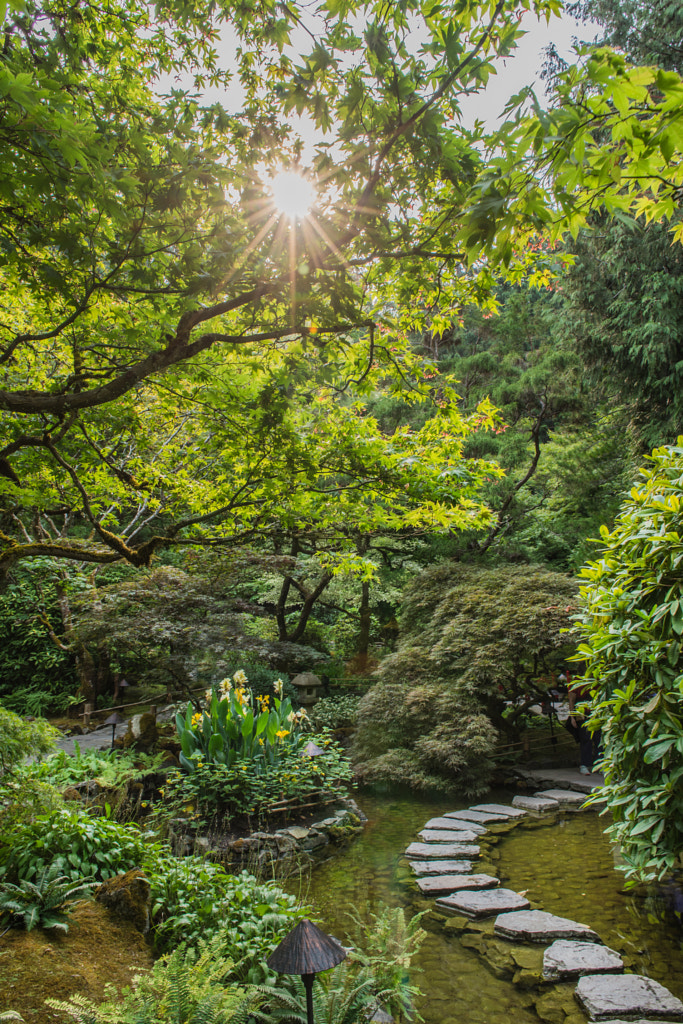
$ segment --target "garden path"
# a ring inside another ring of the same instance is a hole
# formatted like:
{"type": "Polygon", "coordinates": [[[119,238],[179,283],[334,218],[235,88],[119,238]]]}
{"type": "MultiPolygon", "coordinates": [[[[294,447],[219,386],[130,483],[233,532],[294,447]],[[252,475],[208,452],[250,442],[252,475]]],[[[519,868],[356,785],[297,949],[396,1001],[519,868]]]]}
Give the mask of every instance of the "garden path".
{"type": "Polygon", "coordinates": [[[532,908],[526,894],[500,888],[493,865],[484,865],[491,874],[472,874],[483,869],[474,863],[486,851],[487,841],[497,841],[489,832],[509,831],[526,818],[539,819],[565,810],[582,811],[577,794],[599,789],[598,775],[586,776],[569,769],[524,772],[538,788],[534,798],[515,796],[511,805],[481,804],[439,817],[439,833],[420,833],[421,843],[411,843],[405,852],[422,895],[435,897],[435,907],[460,917],[463,934],[494,917],[493,928],[481,935],[480,952],[486,957],[487,944],[509,945],[511,960],[519,965],[525,959],[519,944],[544,945],[538,976],[530,979],[528,971],[517,972],[513,980],[527,987],[532,980],[539,985],[545,1012],[538,1015],[547,1020],[548,991],[557,993],[557,1019],[574,1019],[574,1011],[567,1005],[562,983],[574,983],[575,1008],[579,1007],[591,1022],[619,1024],[626,1019],[641,1024],[654,1024],[666,1020],[683,1022],[683,1003],[660,983],[643,975],[625,974],[621,954],[602,945],[599,935],[587,925],[547,913],[537,906],[532,908]],[[474,821],[480,830],[477,839],[483,849],[464,840],[466,828],[474,821]]]}

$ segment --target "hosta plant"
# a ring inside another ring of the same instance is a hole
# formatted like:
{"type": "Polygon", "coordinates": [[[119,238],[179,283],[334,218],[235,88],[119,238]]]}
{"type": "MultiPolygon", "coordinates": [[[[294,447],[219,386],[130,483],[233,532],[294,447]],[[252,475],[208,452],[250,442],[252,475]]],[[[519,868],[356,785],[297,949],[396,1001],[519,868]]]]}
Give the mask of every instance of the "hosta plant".
{"type": "Polygon", "coordinates": [[[60,873],[53,867],[43,871],[34,883],[24,879],[17,885],[8,882],[0,883],[0,921],[9,927],[22,924],[28,932],[38,926],[47,929],[55,929],[68,932],[67,916],[74,904],[89,896],[92,889],[97,883],[84,879],[74,880],[60,873]]]}
{"type": "Polygon", "coordinates": [[[34,880],[47,868],[53,867],[61,874],[66,874],[74,881],[90,876],[103,880],[141,864],[150,851],[150,835],[131,825],[122,824],[104,817],[95,818],[82,809],[57,808],[49,814],[39,815],[32,821],[18,824],[11,834],[3,833],[0,837],[0,874],[13,881],[34,880]]]}
{"type": "Polygon", "coordinates": [[[306,720],[306,711],[294,712],[290,698],[282,698],[283,683],[279,680],[274,684],[274,694],[255,697],[247,687],[247,677],[241,669],[230,679],[223,680],[217,687],[206,692],[206,709],[194,713],[191,704],[184,715],[176,715],[176,725],[181,746],[180,763],[186,771],[193,772],[198,765],[210,763],[232,766],[238,761],[250,760],[256,773],[278,764],[285,751],[299,750],[305,742],[304,724],[306,720]]]}

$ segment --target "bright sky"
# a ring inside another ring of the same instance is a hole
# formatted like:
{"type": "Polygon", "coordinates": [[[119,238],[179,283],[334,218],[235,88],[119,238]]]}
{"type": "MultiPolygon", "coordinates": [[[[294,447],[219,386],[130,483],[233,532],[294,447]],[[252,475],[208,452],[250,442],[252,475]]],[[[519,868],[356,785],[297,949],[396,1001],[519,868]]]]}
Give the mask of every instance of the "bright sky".
{"type": "Polygon", "coordinates": [[[463,102],[464,124],[470,128],[476,119],[485,121],[493,128],[508,99],[527,85],[534,85],[540,100],[544,94],[544,84],[539,77],[544,59],[544,50],[552,42],[561,56],[572,64],[572,43],[574,38],[583,41],[592,41],[598,28],[578,23],[567,15],[552,19],[547,26],[545,21],[539,22],[534,15],[529,13],[524,17],[521,27],[528,33],[519,42],[513,56],[502,62],[497,75],[490,78],[485,91],[463,102]]]}
{"type": "MultiPolygon", "coordinates": [[[[499,63],[498,73],[490,78],[486,89],[476,96],[469,97],[462,102],[464,126],[471,127],[476,119],[484,120],[492,131],[496,126],[496,122],[510,97],[529,84],[534,86],[541,101],[544,94],[540,73],[544,59],[544,50],[550,43],[554,43],[560,55],[572,63],[572,39],[592,40],[598,27],[580,24],[566,14],[552,19],[548,25],[544,21],[540,22],[529,12],[523,19],[521,26],[527,33],[519,42],[514,55],[499,63]]],[[[238,110],[242,101],[241,89],[236,82],[230,90],[207,89],[202,96],[206,103],[220,101],[229,109],[238,110]]],[[[189,87],[190,75],[173,80],[170,76],[159,82],[159,91],[163,92],[175,86],[189,87]]],[[[304,140],[310,143],[315,141],[312,126],[299,119],[295,125],[304,140]]],[[[223,53],[231,54],[236,43],[230,38],[230,30],[223,30],[223,53]]],[[[229,55],[226,64],[230,63],[229,55]]]]}

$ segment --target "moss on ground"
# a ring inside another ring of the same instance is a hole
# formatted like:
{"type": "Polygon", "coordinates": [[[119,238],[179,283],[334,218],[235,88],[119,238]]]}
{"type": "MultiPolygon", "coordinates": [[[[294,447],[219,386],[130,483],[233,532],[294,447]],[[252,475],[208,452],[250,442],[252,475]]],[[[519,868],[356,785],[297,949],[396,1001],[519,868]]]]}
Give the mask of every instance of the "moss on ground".
{"type": "Polygon", "coordinates": [[[18,929],[10,929],[0,940],[0,1012],[11,1009],[21,1014],[27,1024],[63,1024],[71,1018],[44,1005],[47,997],[63,1000],[78,992],[96,1000],[103,999],[105,986],[110,983],[119,991],[130,983],[134,975],[142,973],[152,966],[154,956],[143,935],[128,922],[116,919],[103,906],[88,900],[75,908],[67,935],[36,929],[28,933],[18,929]]]}

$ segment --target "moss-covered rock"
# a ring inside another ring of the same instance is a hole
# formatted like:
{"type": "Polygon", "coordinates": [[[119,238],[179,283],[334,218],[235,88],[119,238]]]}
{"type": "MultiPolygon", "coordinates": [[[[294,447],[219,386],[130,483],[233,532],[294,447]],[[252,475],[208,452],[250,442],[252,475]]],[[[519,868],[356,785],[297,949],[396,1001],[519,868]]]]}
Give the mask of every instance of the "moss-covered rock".
{"type": "Polygon", "coordinates": [[[136,929],[144,934],[149,930],[151,905],[151,888],[148,880],[140,868],[134,868],[125,873],[108,879],[95,892],[95,898],[116,916],[132,923],[136,929]]]}

